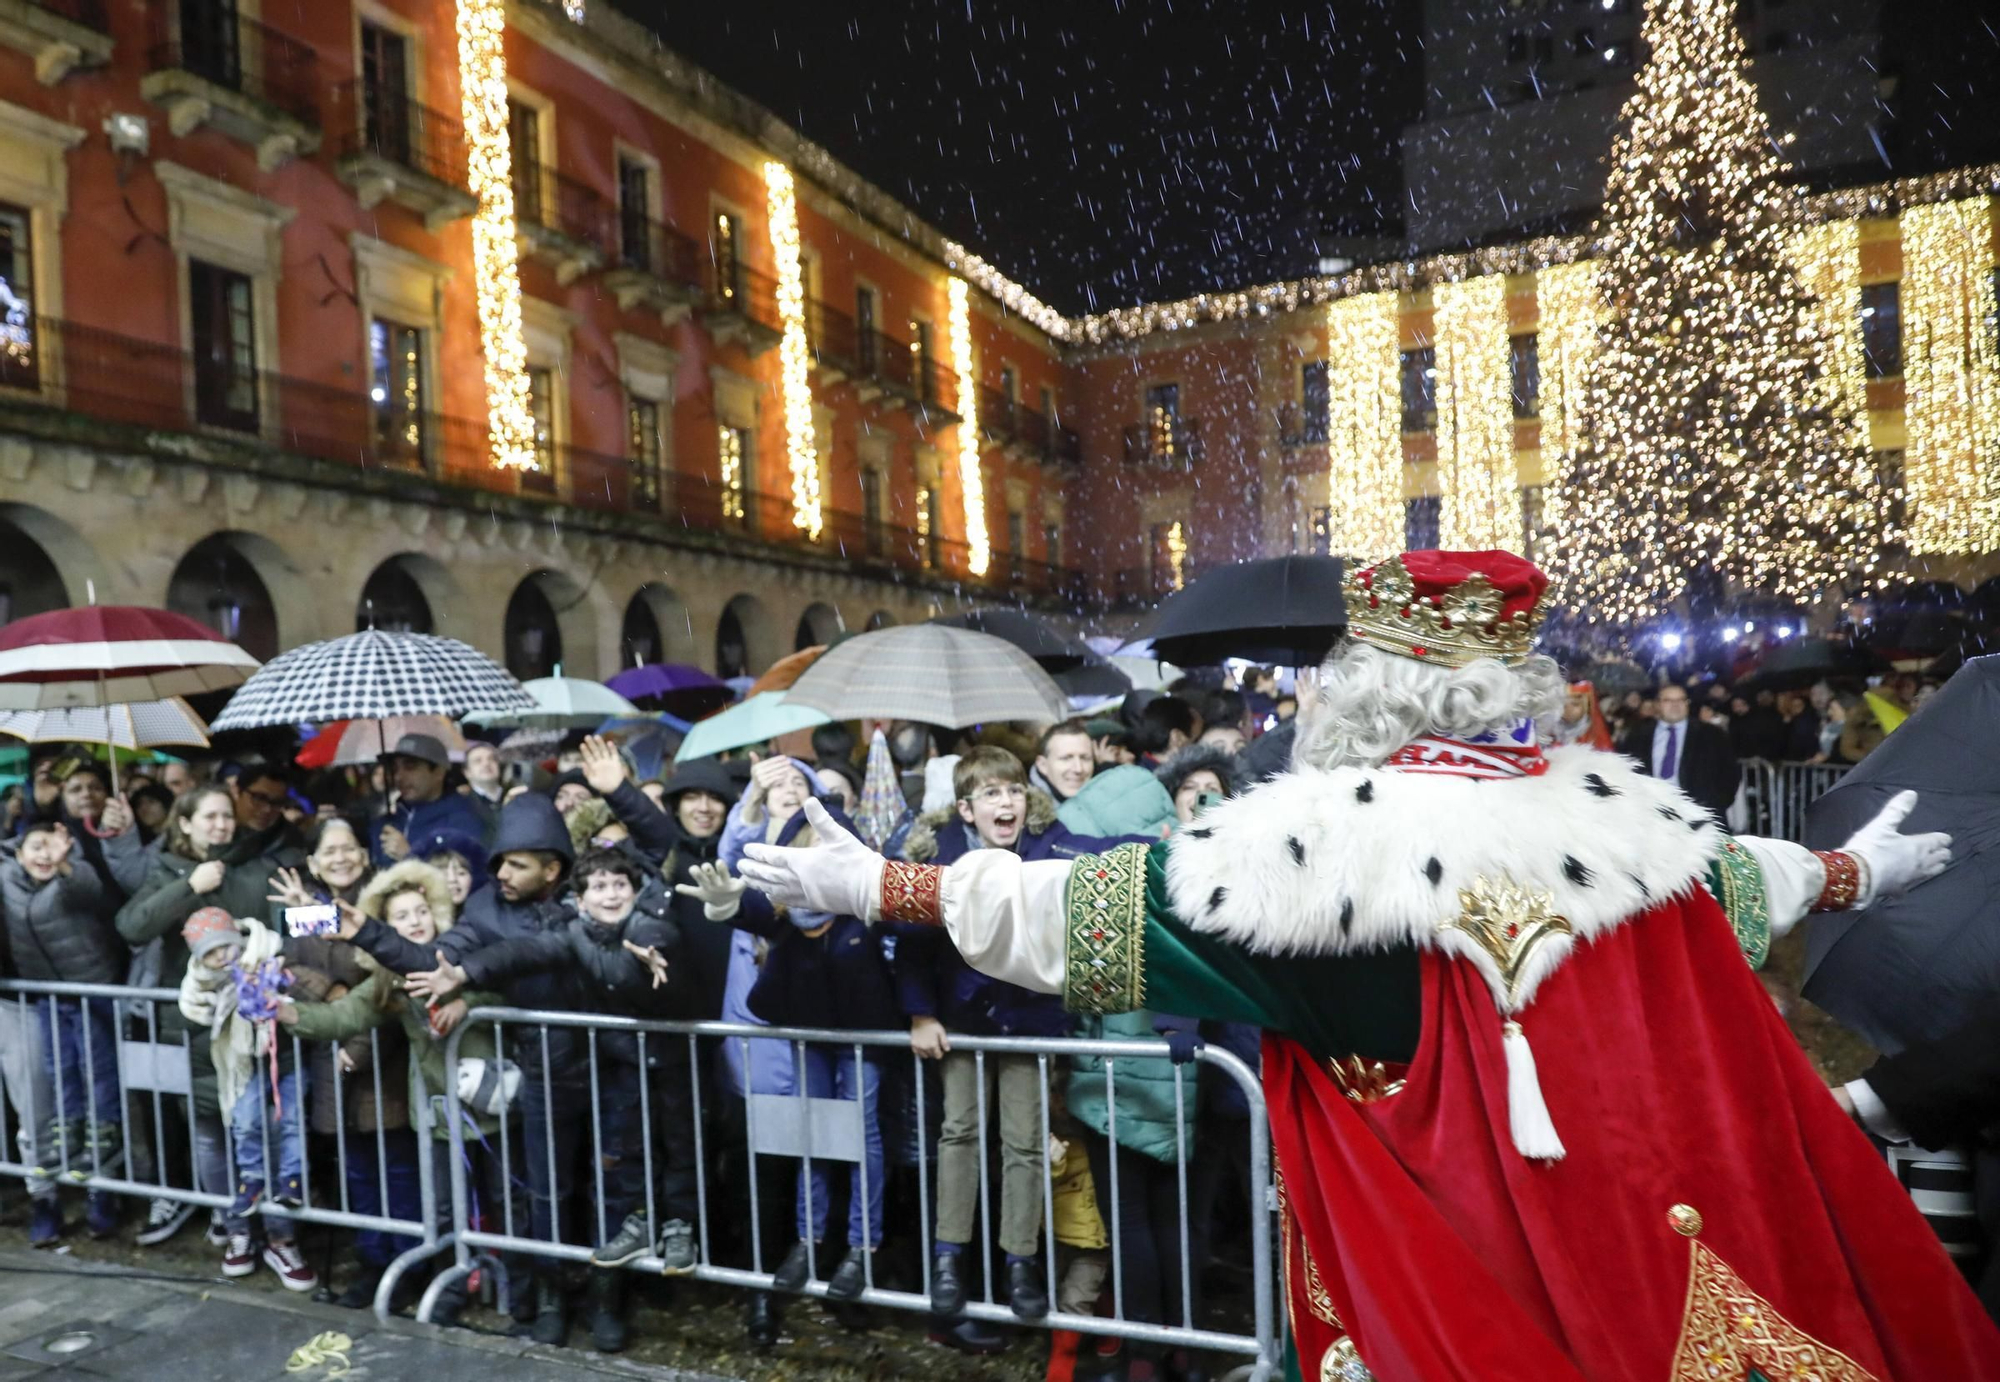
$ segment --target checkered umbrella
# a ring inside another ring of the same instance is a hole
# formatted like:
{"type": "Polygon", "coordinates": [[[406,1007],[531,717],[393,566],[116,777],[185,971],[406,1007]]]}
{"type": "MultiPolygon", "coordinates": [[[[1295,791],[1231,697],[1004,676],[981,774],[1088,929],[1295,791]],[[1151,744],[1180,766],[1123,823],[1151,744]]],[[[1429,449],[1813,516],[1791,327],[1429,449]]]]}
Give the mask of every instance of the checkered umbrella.
{"type": "Polygon", "coordinates": [[[872,718],[913,720],[953,728],[998,721],[1058,722],[1069,715],[1068,700],[1049,675],[1024,651],[999,637],[937,624],[898,626],[856,636],[829,649],[802,674],[786,696],[786,705],[813,708],[837,720],[872,718]]]}
{"type": "Polygon", "coordinates": [[[456,718],[478,711],[533,710],[536,704],[516,679],[488,657],[460,641],[438,636],[373,629],[292,649],[271,660],[238,690],[211,728],[216,732],[281,725],[411,715],[439,715],[456,718]]]}

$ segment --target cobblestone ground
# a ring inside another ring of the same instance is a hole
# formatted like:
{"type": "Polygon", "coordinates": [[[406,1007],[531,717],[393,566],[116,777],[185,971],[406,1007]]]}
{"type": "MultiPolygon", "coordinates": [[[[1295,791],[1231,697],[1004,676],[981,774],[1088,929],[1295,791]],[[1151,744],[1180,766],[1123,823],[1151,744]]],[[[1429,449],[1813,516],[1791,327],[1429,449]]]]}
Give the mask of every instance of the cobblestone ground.
{"type": "MultiPolygon", "coordinates": [[[[755,1382],[825,1379],[829,1382],[877,1382],[891,1377],[936,1382],[1040,1382],[1047,1362],[1047,1334],[1013,1330],[1003,1353],[973,1357],[928,1341],[923,1317],[887,1310],[861,1310],[844,1323],[815,1301],[788,1301],[781,1342],[768,1353],[751,1348],[744,1337],[742,1292],[631,1273],[632,1345],[615,1359],[594,1353],[574,1312],[570,1348],[554,1351],[506,1337],[508,1320],[486,1309],[467,1312],[468,1329],[445,1331],[397,1320],[377,1340],[374,1316],[285,1292],[267,1269],[239,1281],[225,1281],[216,1271],[220,1254],[203,1241],[201,1214],[169,1243],[141,1249],[132,1242],[136,1204],[117,1238],[95,1243],[83,1231],[81,1191],[62,1192],[68,1227],[60,1252],[28,1249],[18,1182],[0,1182],[0,1382],[40,1375],[51,1361],[27,1362],[16,1346],[74,1321],[93,1321],[140,1335],[117,1345],[120,1369],[80,1356],[62,1375],[239,1382],[284,1377],[290,1351],[323,1330],[342,1330],[359,1341],[349,1382],[369,1376],[364,1358],[381,1365],[396,1348],[397,1366],[371,1375],[450,1382],[461,1376],[494,1382],[614,1373],[755,1382]],[[202,1364],[189,1330],[199,1324],[199,1335],[227,1351],[202,1364]],[[171,1356],[152,1353],[143,1337],[165,1335],[171,1356]],[[190,1301],[213,1303],[198,1319],[186,1317],[190,1301]],[[410,1354],[413,1342],[439,1353],[410,1354]],[[510,1359],[537,1363],[520,1371],[510,1359]]],[[[325,1277],[327,1238],[309,1227],[301,1237],[309,1258],[325,1277]]],[[[1086,1341],[1079,1380],[1109,1369],[1086,1341]]],[[[337,1292],[352,1275],[352,1262],[335,1255],[331,1284],[337,1292]]],[[[1210,1375],[1219,1376],[1238,1360],[1214,1360],[1210,1375]]],[[[1221,1306],[1245,1293],[1224,1283],[1221,1306]]],[[[308,1381],[331,1374],[309,1370],[289,1376],[308,1381]]]]}

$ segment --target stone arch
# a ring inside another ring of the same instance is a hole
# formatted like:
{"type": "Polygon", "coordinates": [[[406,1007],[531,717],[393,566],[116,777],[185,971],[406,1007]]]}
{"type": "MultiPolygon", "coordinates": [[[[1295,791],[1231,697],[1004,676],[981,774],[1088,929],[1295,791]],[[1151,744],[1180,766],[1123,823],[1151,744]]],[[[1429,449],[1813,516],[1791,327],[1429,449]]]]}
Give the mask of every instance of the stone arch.
{"type": "Polygon", "coordinates": [[[506,607],[504,634],[505,664],[521,680],[560,674],[593,677],[598,667],[598,637],[595,613],[590,603],[589,592],[564,572],[545,569],[532,572],[518,583],[506,607]]]}
{"type": "Polygon", "coordinates": [[[727,603],[718,622],[715,649],[716,675],[726,678],[743,675],[754,675],[769,667],[778,655],[776,634],[772,619],[762,600],[748,592],[736,595],[727,603]]]}
{"type": "Polygon", "coordinates": [[[899,621],[892,612],[885,609],[877,609],[868,616],[863,631],[871,632],[886,628],[895,627],[899,621]]]}
{"type": "Polygon", "coordinates": [[[171,575],[166,596],[167,607],[208,625],[262,661],[287,648],[309,640],[311,592],[287,555],[272,540],[254,533],[226,530],[205,536],[186,551],[171,575]]]}
{"type": "Polygon", "coordinates": [[[31,504],[0,504],[0,623],[88,602],[93,592],[100,603],[109,603],[112,594],[99,556],[87,540],[66,521],[31,504]]]}
{"type": "Polygon", "coordinates": [[[455,611],[463,604],[458,582],[440,562],[422,553],[401,553],[383,560],[367,578],[357,599],[354,624],[357,630],[369,627],[425,633],[454,633],[455,611]]]}
{"type": "Polygon", "coordinates": [[[619,653],[621,667],[632,667],[637,661],[699,664],[700,658],[687,605],[671,587],[661,582],[648,582],[635,590],[625,608],[619,653]],[[649,639],[652,652],[646,653],[639,645],[649,639]]]}
{"type": "Polygon", "coordinates": [[[808,647],[827,645],[845,629],[844,621],[837,608],[825,602],[813,602],[802,612],[794,632],[794,650],[802,650],[808,647]]]}

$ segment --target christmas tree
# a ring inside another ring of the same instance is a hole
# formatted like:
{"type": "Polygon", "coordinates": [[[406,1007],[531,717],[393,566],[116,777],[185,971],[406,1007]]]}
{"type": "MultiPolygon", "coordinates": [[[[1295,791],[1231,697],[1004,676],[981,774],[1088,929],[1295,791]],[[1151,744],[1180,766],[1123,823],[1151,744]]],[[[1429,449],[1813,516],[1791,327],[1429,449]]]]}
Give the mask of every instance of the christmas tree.
{"type": "Polygon", "coordinates": [[[1803,210],[1750,82],[1731,0],[1648,0],[1642,36],[1649,52],[1614,146],[1597,240],[1597,292],[1604,310],[1584,380],[1581,427],[1554,508],[1571,607],[1592,623],[1630,626],[1670,608],[1692,582],[1807,598],[1850,576],[1872,570],[1882,544],[1887,513],[1842,372],[1857,367],[1798,271],[1792,248],[1803,210]]]}

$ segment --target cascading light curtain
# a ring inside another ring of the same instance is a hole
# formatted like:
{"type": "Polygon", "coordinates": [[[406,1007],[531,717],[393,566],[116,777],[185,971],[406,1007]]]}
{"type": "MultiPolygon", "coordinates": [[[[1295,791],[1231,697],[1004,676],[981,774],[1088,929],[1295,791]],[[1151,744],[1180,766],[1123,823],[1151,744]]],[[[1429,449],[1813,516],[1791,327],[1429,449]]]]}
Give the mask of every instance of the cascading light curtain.
{"type": "Polygon", "coordinates": [[[1327,425],[1329,464],[1329,550],[1367,565],[1404,550],[1403,461],[1399,382],[1399,312],[1396,292],[1360,294],[1331,302],[1327,309],[1328,355],[1331,369],[1327,425]]]}
{"type": "Polygon", "coordinates": [[[1585,375],[1594,352],[1602,308],[1597,286],[1598,265],[1586,261],[1540,269],[1536,276],[1540,443],[1545,478],[1543,524],[1554,530],[1563,521],[1559,507],[1566,489],[1558,482],[1573,463],[1579,445],[1583,415],[1585,375]]]}
{"type": "Polygon", "coordinates": [[[1495,273],[1433,288],[1437,418],[1436,437],[1441,492],[1440,539],[1446,548],[1519,550],[1522,535],[1518,470],[1514,447],[1511,363],[1504,277],[1495,273]]]}
{"type": "Polygon", "coordinates": [[[1901,296],[1907,441],[1904,469],[1909,546],[1918,553],[1967,554],[1989,551],[2000,538],[2000,368],[1993,331],[1977,304],[1988,303],[1993,266],[1991,197],[1911,207],[1902,214],[1903,275],[1901,296]]]}

